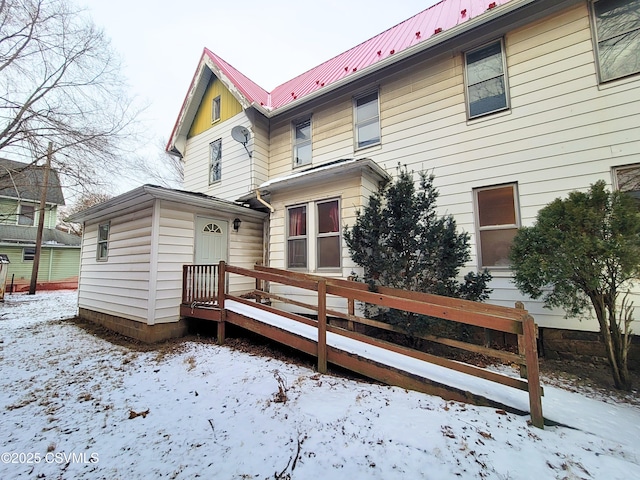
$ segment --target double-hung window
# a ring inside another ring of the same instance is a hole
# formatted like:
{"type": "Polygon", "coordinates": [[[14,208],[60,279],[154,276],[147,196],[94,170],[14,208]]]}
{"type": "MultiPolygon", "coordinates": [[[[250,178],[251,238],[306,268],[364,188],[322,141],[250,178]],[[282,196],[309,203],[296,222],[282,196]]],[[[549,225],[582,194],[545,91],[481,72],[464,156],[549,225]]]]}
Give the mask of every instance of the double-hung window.
{"type": "Polygon", "coordinates": [[[105,223],[103,224],[99,224],[98,229],[97,248],[97,252],[96,256],[97,260],[102,261],[106,261],[108,257],[109,246],[108,245],[109,241],[110,223],[105,223]]]}
{"type": "Polygon", "coordinates": [[[307,117],[307,119],[294,124],[294,145],[293,150],[294,164],[294,168],[305,165],[311,164],[312,160],[312,144],[311,119],[307,117]]]}
{"type": "Polygon", "coordinates": [[[222,149],[222,141],[223,140],[219,139],[209,144],[210,153],[209,184],[215,183],[221,180],[221,171],[222,149]]]}
{"type": "Polygon", "coordinates": [[[474,189],[475,202],[479,263],[483,267],[509,267],[509,253],[515,236],[520,223],[519,218],[516,183],[498,186],[474,189]]]}
{"type": "Polygon", "coordinates": [[[35,208],[33,205],[29,205],[21,204],[20,207],[20,211],[18,217],[18,225],[27,226],[33,226],[35,222],[35,208]]]}
{"type": "Polygon", "coordinates": [[[307,205],[302,205],[288,208],[287,213],[288,217],[287,236],[287,268],[307,268],[307,205]]]}
{"type": "Polygon", "coordinates": [[[506,64],[502,39],[492,43],[466,53],[465,58],[467,106],[469,119],[478,117],[495,112],[509,109],[508,86],[506,71],[506,64]]]}
{"type": "Polygon", "coordinates": [[[597,58],[599,69],[599,76],[601,81],[607,81],[640,72],[640,0],[599,0],[592,3],[592,11],[594,19],[596,42],[597,58]]]}
{"type": "Polygon", "coordinates": [[[317,202],[317,223],[318,227],[317,232],[317,266],[319,269],[324,268],[339,268],[341,264],[340,231],[340,209],[338,200],[317,202]]]}
{"type": "Polygon", "coordinates": [[[354,109],[356,145],[357,149],[380,143],[380,121],[379,110],[378,91],[370,93],[354,98],[354,109]]]}
{"type": "Polygon", "coordinates": [[[326,269],[333,269],[341,267],[340,200],[334,199],[287,207],[286,247],[287,268],[298,268],[312,271],[326,269]]]}
{"type": "Polygon", "coordinates": [[[620,191],[628,194],[633,198],[640,209],[640,164],[638,164],[613,168],[614,183],[614,187],[620,191]]]}
{"type": "Polygon", "coordinates": [[[220,120],[221,116],[221,98],[220,96],[216,96],[212,101],[212,117],[211,119],[212,123],[218,122],[220,120]]]}

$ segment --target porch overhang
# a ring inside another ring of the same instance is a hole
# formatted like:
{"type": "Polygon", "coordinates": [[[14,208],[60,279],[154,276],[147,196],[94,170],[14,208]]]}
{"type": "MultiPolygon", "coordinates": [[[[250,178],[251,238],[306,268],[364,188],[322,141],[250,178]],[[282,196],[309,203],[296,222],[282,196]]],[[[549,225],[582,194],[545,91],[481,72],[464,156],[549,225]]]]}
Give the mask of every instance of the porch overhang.
{"type": "MultiPolygon", "coordinates": [[[[367,173],[380,182],[385,182],[390,181],[392,177],[383,168],[370,158],[361,158],[359,159],[342,159],[301,170],[285,176],[277,177],[258,186],[258,192],[262,195],[266,196],[274,192],[295,188],[322,182],[335,177],[342,177],[355,174],[362,174],[367,173]]],[[[238,199],[237,202],[250,203],[256,199],[256,192],[253,191],[238,199]]]]}

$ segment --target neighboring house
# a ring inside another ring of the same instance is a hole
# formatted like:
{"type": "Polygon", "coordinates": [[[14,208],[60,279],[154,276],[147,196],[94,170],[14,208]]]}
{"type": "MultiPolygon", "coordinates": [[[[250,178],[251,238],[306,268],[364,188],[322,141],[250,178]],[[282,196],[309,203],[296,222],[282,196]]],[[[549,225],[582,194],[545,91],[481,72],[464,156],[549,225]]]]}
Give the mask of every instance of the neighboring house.
{"type": "MultiPolygon", "coordinates": [[[[512,306],[521,299],[541,327],[598,331],[595,320],[563,319],[563,312],[543,309],[540,302],[523,297],[514,286],[506,255],[518,226],[533,224],[538,210],[554,199],[603,179],[615,189],[640,168],[640,0],[501,0],[445,0],[268,92],[212,52],[205,48],[166,149],[184,160],[184,189],[248,206],[264,213],[263,231],[256,224],[254,246],[265,239],[263,252],[248,255],[271,266],[346,278],[355,268],[342,237],[343,227],[354,224],[355,214],[381,182],[395,175],[398,164],[435,173],[439,212],[454,214],[459,228],[471,234],[472,258],[466,269],[489,268],[493,274],[491,303],[512,306]],[[249,133],[242,144],[231,136],[232,127],[243,126],[249,133]]],[[[80,292],[81,312],[111,298],[114,293],[94,277],[83,286],[85,272],[108,272],[111,266],[93,259],[100,240],[90,234],[85,237],[80,292]]],[[[195,214],[185,210],[180,229],[192,238],[195,214]]],[[[85,228],[96,232],[101,222],[117,216],[95,214],[85,228]]],[[[182,260],[198,263],[189,242],[182,260]]],[[[236,263],[229,249],[224,259],[236,263]]],[[[118,261],[128,262],[128,249],[118,261]]],[[[168,321],[177,322],[177,305],[173,315],[168,321]]],[[[167,229],[175,224],[167,217],[167,229]]],[[[173,272],[174,289],[179,281],[173,272]]]]}
{"type": "MultiPolygon", "coordinates": [[[[28,289],[30,285],[36,246],[41,190],[44,179],[44,168],[0,158],[0,253],[6,254],[11,262],[8,266],[7,281],[7,291],[23,291],[28,289]]],[[[80,237],[63,232],[56,229],[58,206],[64,205],[64,199],[58,175],[55,171],[50,171],[47,192],[42,243],[38,273],[38,289],[69,288],[77,288],[80,259],[80,237]]]]}

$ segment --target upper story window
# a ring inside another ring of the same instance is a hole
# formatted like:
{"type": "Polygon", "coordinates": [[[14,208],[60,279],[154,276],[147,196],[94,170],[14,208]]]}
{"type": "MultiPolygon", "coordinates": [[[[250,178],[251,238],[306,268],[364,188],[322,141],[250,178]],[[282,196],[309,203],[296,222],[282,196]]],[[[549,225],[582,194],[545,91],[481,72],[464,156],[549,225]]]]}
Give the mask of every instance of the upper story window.
{"type": "Polygon", "coordinates": [[[219,95],[212,99],[212,120],[211,118],[212,123],[218,122],[220,120],[221,116],[221,98],[219,95]]]}
{"type": "Polygon", "coordinates": [[[33,226],[35,222],[35,206],[31,205],[27,205],[21,204],[20,207],[20,211],[18,217],[18,225],[29,226],[33,226]]]}
{"type": "Polygon", "coordinates": [[[307,268],[307,209],[306,205],[302,205],[288,208],[287,213],[287,268],[307,268]]]}
{"type": "Polygon", "coordinates": [[[466,82],[468,115],[470,119],[509,108],[508,87],[506,72],[506,65],[502,40],[499,40],[466,53],[465,58],[466,82]]]}
{"type": "Polygon", "coordinates": [[[508,184],[499,186],[482,188],[474,190],[477,229],[478,233],[477,240],[480,266],[492,268],[509,266],[509,254],[513,240],[520,224],[517,199],[517,184],[508,184]]]}
{"type": "Polygon", "coordinates": [[[311,164],[312,160],[312,154],[311,119],[309,118],[294,124],[294,144],[293,148],[294,166],[295,167],[311,164]]]}
{"type": "Polygon", "coordinates": [[[595,28],[597,56],[600,80],[603,82],[640,72],[640,0],[599,0],[592,3],[595,28]]]}
{"type": "Polygon", "coordinates": [[[209,184],[212,184],[221,180],[221,171],[222,149],[222,139],[218,139],[210,143],[210,153],[209,184]]]}
{"type": "Polygon", "coordinates": [[[354,98],[354,108],[356,147],[361,148],[380,143],[380,121],[379,110],[378,91],[370,93],[354,98]]]}
{"type": "Polygon", "coordinates": [[[107,260],[109,247],[108,245],[109,241],[110,223],[106,223],[104,224],[99,224],[98,229],[97,250],[96,259],[99,261],[103,261],[107,260]]]}

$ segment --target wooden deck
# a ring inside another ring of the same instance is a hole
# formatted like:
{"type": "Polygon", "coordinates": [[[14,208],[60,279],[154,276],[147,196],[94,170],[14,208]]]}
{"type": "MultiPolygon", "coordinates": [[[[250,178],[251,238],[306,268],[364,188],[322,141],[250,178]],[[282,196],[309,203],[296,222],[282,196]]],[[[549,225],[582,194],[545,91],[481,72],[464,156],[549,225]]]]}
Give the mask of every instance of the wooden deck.
{"type": "Polygon", "coordinates": [[[370,292],[365,284],[257,266],[253,270],[222,264],[215,266],[185,266],[183,300],[180,310],[182,316],[217,321],[219,342],[224,343],[225,323],[233,324],[318,358],[318,372],[326,373],[328,362],[384,383],[440,396],[446,399],[496,407],[521,414],[530,413],[533,425],[542,428],[544,423],[541,400],[542,392],[539,379],[535,323],[524,309],[500,307],[438,296],[380,287],[377,292],[370,292]],[[403,334],[407,334],[401,328],[356,315],[355,302],[365,302],[518,335],[520,352],[516,354],[456,340],[426,335],[421,338],[457,348],[487,355],[521,366],[521,378],[514,378],[468,364],[447,359],[359,333],[358,324],[403,334]],[[274,295],[259,287],[265,282],[278,283],[317,292],[317,303],[311,305],[274,295]],[[226,278],[229,274],[255,277],[257,288],[250,294],[251,300],[225,293],[226,278]],[[317,312],[317,320],[276,308],[285,304],[292,304],[317,312]],[[346,313],[327,309],[327,296],[344,299],[346,313]],[[347,328],[327,324],[327,317],[342,319],[347,328]],[[504,395],[496,395],[496,384],[509,391],[504,395]],[[217,281],[217,288],[212,288],[212,276],[217,281]],[[519,397],[513,389],[524,392],[519,397]]]}

